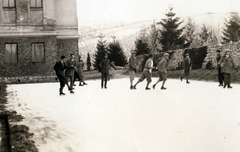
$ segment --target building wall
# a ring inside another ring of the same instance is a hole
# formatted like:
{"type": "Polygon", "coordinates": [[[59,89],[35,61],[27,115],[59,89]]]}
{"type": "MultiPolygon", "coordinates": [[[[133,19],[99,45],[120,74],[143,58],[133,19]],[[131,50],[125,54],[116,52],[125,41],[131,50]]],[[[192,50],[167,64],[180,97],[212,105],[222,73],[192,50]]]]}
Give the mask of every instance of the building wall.
{"type": "Polygon", "coordinates": [[[0,37],[0,77],[4,77],[25,76],[45,76],[54,75],[53,65],[57,59],[58,55],[56,49],[57,51],[57,41],[56,36],[47,36],[45,37],[4,37],[0,37]],[[31,44],[34,42],[42,42],[44,43],[45,55],[45,62],[35,63],[32,62],[32,51],[31,44]],[[13,62],[7,63],[5,61],[5,43],[18,43],[18,60],[17,62],[13,62]]]}

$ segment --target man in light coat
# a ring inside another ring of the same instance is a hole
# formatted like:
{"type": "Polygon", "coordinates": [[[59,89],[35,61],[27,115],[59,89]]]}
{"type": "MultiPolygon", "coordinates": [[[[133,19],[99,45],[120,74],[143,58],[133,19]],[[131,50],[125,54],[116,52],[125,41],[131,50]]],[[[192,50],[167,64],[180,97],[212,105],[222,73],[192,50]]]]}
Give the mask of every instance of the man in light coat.
{"type": "Polygon", "coordinates": [[[162,58],[158,64],[157,66],[159,77],[158,81],[153,85],[153,89],[155,89],[156,85],[161,81],[163,81],[162,83],[161,90],[163,90],[168,89],[164,87],[165,83],[167,79],[167,71],[168,65],[169,55],[168,53],[164,53],[163,57],[162,58]]]}
{"type": "Polygon", "coordinates": [[[232,88],[231,84],[230,86],[231,82],[231,74],[233,69],[237,69],[235,70],[238,71],[238,69],[235,64],[231,56],[230,57],[230,52],[228,49],[225,53],[225,55],[220,59],[219,63],[221,66],[221,71],[223,74],[224,80],[224,84],[223,88],[226,88],[227,85],[228,88],[232,88]]]}
{"type": "Polygon", "coordinates": [[[137,69],[136,52],[134,51],[131,52],[131,57],[129,59],[129,69],[128,70],[130,78],[130,89],[134,89],[133,85],[133,81],[135,77],[135,74],[137,69]]]}
{"type": "Polygon", "coordinates": [[[153,56],[154,55],[150,54],[147,61],[146,61],[143,72],[141,77],[134,86],[134,89],[136,89],[137,84],[141,82],[146,78],[147,80],[147,84],[145,90],[150,90],[150,88],[148,87],[152,80],[151,77],[152,77],[153,61],[153,56]]]}

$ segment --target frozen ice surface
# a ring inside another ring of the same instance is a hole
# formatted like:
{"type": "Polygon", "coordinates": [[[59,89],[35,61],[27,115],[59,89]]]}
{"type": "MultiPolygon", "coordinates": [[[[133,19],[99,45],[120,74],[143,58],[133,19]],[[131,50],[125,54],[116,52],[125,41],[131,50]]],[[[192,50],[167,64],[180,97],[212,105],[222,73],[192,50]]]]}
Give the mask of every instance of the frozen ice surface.
{"type": "MultiPolygon", "coordinates": [[[[15,110],[26,118],[20,123],[27,125],[34,134],[33,138],[40,152],[236,152],[240,151],[240,95],[240,84],[232,84],[233,89],[224,89],[218,86],[217,82],[213,82],[191,81],[191,84],[187,84],[183,81],[169,79],[166,83],[167,90],[160,90],[161,82],[157,85],[155,90],[145,90],[146,80],[137,86],[137,90],[129,90],[129,79],[125,78],[123,79],[113,79],[109,81],[107,89],[101,89],[99,80],[90,80],[86,82],[89,84],[83,87],[79,86],[75,87],[74,94],[70,94],[65,86],[64,88],[65,96],[59,96],[58,92],[59,88],[59,83],[14,84],[7,87],[8,92],[15,92],[15,95],[12,94],[8,95],[8,104],[7,109],[15,110]]],[[[153,78],[152,85],[157,79],[153,78]]]]}

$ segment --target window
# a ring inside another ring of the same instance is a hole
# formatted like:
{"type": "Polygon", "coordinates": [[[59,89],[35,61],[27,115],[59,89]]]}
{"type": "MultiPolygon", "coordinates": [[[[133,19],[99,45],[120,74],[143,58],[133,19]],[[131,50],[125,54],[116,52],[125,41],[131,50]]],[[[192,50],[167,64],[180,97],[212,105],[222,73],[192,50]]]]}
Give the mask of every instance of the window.
{"type": "Polygon", "coordinates": [[[17,62],[17,50],[18,44],[16,43],[8,43],[10,44],[5,44],[5,62],[17,62]]]}
{"type": "Polygon", "coordinates": [[[3,8],[15,8],[15,0],[3,0],[2,4],[3,2],[3,8]]]}
{"type": "Polygon", "coordinates": [[[42,8],[42,0],[30,0],[30,7],[33,8],[42,8]]]}
{"type": "Polygon", "coordinates": [[[44,44],[45,43],[32,43],[32,62],[44,62],[45,60],[44,44]]]}

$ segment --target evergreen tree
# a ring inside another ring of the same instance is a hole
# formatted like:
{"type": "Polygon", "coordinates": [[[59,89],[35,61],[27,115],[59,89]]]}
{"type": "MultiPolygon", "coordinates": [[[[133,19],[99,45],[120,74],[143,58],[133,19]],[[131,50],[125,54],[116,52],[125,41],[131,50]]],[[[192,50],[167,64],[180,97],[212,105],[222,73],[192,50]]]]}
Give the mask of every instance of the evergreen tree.
{"type": "Polygon", "coordinates": [[[105,53],[107,53],[107,43],[105,39],[104,41],[104,36],[101,34],[99,37],[98,43],[97,44],[97,48],[96,46],[97,50],[96,53],[94,55],[94,60],[95,58],[94,62],[93,67],[94,65],[94,69],[99,71],[100,72],[101,70],[99,66],[100,63],[105,53]]]}
{"type": "Polygon", "coordinates": [[[91,60],[89,52],[87,54],[87,70],[90,71],[91,65],[91,60]]]}
{"type": "Polygon", "coordinates": [[[196,31],[196,26],[193,20],[191,19],[193,18],[189,18],[188,17],[187,22],[183,31],[183,32],[185,39],[186,43],[185,41],[185,47],[191,47],[193,42],[195,41],[197,36],[196,31]]]}
{"type": "Polygon", "coordinates": [[[202,40],[202,42],[203,44],[207,42],[209,38],[210,34],[209,35],[209,31],[205,24],[204,23],[201,29],[201,31],[199,35],[202,40]]]}
{"type": "Polygon", "coordinates": [[[223,35],[222,40],[223,38],[223,43],[229,42],[231,41],[235,42],[239,40],[240,38],[240,18],[238,14],[239,13],[234,12],[233,11],[229,21],[226,21],[225,26],[227,27],[223,29],[223,35]]]}
{"type": "Polygon", "coordinates": [[[162,19],[163,20],[158,23],[159,24],[163,27],[160,30],[160,36],[159,40],[162,45],[163,49],[164,52],[175,49],[182,48],[182,47],[184,43],[184,37],[181,36],[183,29],[184,28],[179,28],[180,24],[184,21],[179,21],[180,19],[179,17],[175,17],[176,13],[173,12],[173,8],[171,7],[170,6],[168,13],[166,14],[166,18],[162,19]]]}
{"type": "Polygon", "coordinates": [[[115,40],[115,37],[113,37],[113,42],[109,43],[108,48],[109,55],[109,59],[110,61],[115,63],[116,66],[124,66],[128,63],[127,60],[127,59],[123,51],[123,49],[120,44],[119,41],[115,40]]]}
{"type": "Polygon", "coordinates": [[[148,45],[150,49],[152,54],[155,54],[161,50],[161,45],[159,44],[158,37],[159,37],[158,34],[159,36],[158,31],[155,23],[154,21],[150,28],[150,32],[148,38],[148,45]]]}
{"type": "Polygon", "coordinates": [[[135,47],[136,55],[138,55],[149,54],[151,50],[149,49],[148,44],[149,43],[145,42],[141,39],[137,39],[135,42],[135,47]]]}

